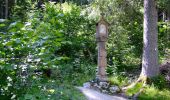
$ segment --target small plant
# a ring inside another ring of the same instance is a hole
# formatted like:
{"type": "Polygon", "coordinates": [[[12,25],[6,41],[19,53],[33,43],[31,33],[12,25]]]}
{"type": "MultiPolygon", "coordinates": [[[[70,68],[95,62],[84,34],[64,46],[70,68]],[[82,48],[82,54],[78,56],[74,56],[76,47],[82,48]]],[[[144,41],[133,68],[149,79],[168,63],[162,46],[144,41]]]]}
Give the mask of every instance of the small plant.
{"type": "Polygon", "coordinates": [[[125,77],[118,75],[114,75],[116,76],[109,77],[109,81],[111,84],[112,85],[118,85],[120,87],[127,85],[128,81],[129,80],[125,77]]]}
{"type": "Polygon", "coordinates": [[[137,83],[136,82],[135,86],[134,86],[131,88],[127,89],[126,94],[126,95],[131,96],[135,95],[137,93],[142,89],[143,85],[143,83],[139,83],[141,82],[137,83]]]}
{"type": "Polygon", "coordinates": [[[163,89],[168,87],[168,84],[164,76],[160,75],[151,79],[151,84],[155,85],[153,86],[159,89],[163,89]]]}
{"type": "Polygon", "coordinates": [[[144,90],[139,96],[138,99],[141,100],[170,100],[170,94],[169,96],[170,92],[170,91],[165,89],[164,90],[160,90],[153,85],[149,86],[147,86],[144,90]]]}

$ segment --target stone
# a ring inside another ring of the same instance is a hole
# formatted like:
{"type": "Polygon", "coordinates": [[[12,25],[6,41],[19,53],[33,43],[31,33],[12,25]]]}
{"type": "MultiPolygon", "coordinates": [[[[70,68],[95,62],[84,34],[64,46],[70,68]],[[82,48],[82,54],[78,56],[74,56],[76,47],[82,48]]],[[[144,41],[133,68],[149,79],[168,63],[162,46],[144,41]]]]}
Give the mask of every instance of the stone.
{"type": "Polygon", "coordinates": [[[109,89],[111,93],[115,93],[120,92],[120,88],[117,86],[111,86],[109,89]]]}
{"type": "Polygon", "coordinates": [[[101,90],[102,93],[106,93],[107,95],[108,91],[106,90],[101,90]]]}
{"type": "Polygon", "coordinates": [[[98,87],[98,85],[99,84],[95,83],[94,82],[93,87],[98,87]]]}
{"type": "Polygon", "coordinates": [[[161,75],[165,76],[166,81],[170,83],[170,62],[166,62],[166,63],[161,65],[160,70],[161,75]]]}
{"type": "Polygon", "coordinates": [[[169,74],[167,73],[170,72],[170,63],[168,62],[166,63],[162,65],[161,65],[160,69],[160,73],[163,75],[169,74]]]}
{"type": "Polygon", "coordinates": [[[109,83],[107,82],[101,82],[100,81],[99,86],[101,86],[101,88],[107,89],[109,87],[109,83]]]}
{"type": "Polygon", "coordinates": [[[97,91],[100,91],[101,87],[101,85],[100,87],[97,83],[93,83],[91,86],[91,88],[92,88],[97,91]]]}
{"type": "Polygon", "coordinates": [[[99,89],[103,88],[99,85],[97,85],[97,88],[99,89]]]}
{"type": "Polygon", "coordinates": [[[91,88],[91,83],[89,82],[87,82],[83,84],[83,87],[86,88],[91,88]]]}

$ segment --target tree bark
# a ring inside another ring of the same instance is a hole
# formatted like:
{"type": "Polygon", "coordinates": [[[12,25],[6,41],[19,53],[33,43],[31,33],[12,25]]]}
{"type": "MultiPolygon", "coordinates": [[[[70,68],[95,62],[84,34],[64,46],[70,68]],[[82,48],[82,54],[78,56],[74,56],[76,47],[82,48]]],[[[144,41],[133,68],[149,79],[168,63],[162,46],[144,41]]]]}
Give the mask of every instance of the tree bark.
{"type": "Polygon", "coordinates": [[[170,23],[170,0],[167,7],[167,19],[170,23]]]}
{"type": "Polygon", "coordinates": [[[3,0],[0,5],[0,18],[3,18],[3,0]]]}
{"type": "Polygon", "coordinates": [[[166,20],[166,12],[164,11],[162,12],[163,18],[162,19],[164,23],[166,20]]]}
{"type": "Polygon", "coordinates": [[[5,0],[5,19],[9,18],[8,17],[8,0],[5,0]]]}
{"type": "Polygon", "coordinates": [[[168,0],[167,9],[167,27],[168,25],[167,34],[167,41],[166,54],[167,58],[166,56],[166,61],[169,62],[170,62],[170,49],[169,51],[168,46],[170,46],[170,0],[168,0]]]}
{"type": "Polygon", "coordinates": [[[157,24],[157,20],[158,20],[157,16],[157,12],[155,0],[144,0],[144,27],[143,40],[144,44],[143,49],[142,66],[141,76],[147,77],[150,78],[158,75],[159,74],[158,59],[158,47],[157,43],[158,39],[157,24]]]}
{"type": "Polygon", "coordinates": [[[62,10],[62,0],[60,0],[60,10],[62,10]]]}

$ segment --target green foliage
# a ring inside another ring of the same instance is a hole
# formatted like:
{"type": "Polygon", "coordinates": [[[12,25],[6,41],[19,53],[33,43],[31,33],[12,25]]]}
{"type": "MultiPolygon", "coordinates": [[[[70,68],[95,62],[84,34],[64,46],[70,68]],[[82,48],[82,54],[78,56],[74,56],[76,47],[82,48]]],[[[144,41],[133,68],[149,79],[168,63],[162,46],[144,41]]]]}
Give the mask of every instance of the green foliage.
{"type": "Polygon", "coordinates": [[[20,19],[25,21],[26,20],[28,16],[27,13],[24,12],[29,12],[30,10],[31,8],[32,10],[33,1],[31,0],[18,0],[16,1],[15,1],[11,7],[12,9],[10,18],[14,20],[16,20],[20,19]]]}
{"type": "Polygon", "coordinates": [[[168,9],[169,3],[170,5],[170,0],[157,0],[157,4],[159,8],[164,9],[168,9]]]}
{"type": "Polygon", "coordinates": [[[159,75],[159,76],[152,78],[149,80],[148,81],[150,85],[145,85],[144,87],[142,82],[140,82],[136,83],[134,87],[133,85],[133,87],[128,89],[126,92],[127,95],[132,96],[137,93],[142,89],[142,90],[138,98],[140,100],[148,100],[152,99],[157,100],[169,100],[170,98],[169,93],[170,93],[167,82],[163,76],[159,75]]]}
{"type": "Polygon", "coordinates": [[[124,86],[128,84],[128,78],[124,77],[120,75],[115,75],[110,77],[108,78],[110,79],[108,79],[111,84],[114,85],[118,85],[120,87],[124,86]]]}
{"type": "Polygon", "coordinates": [[[74,61],[74,62],[66,64],[60,65],[56,68],[53,69],[53,74],[54,72],[53,78],[64,82],[65,81],[73,85],[81,85],[85,82],[93,79],[95,78],[96,71],[95,73],[96,67],[96,65],[94,65],[91,63],[84,62],[74,61]]]}
{"type": "MultiPolygon", "coordinates": [[[[105,17],[109,23],[110,24],[109,28],[109,38],[107,46],[108,55],[109,61],[109,65],[117,67],[118,70],[123,70],[133,68],[130,66],[137,66],[141,63],[140,62],[142,51],[143,42],[142,44],[143,39],[142,36],[143,32],[142,30],[143,26],[142,22],[143,16],[143,12],[141,12],[142,6],[142,1],[138,0],[125,1],[123,0],[106,0],[108,1],[102,0],[95,0],[92,5],[95,6],[92,8],[91,6],[91,9],[95,10],[98,16],[102,11],[105,15],[105,17]]],[[[90,14],[95,12],[92,11],[90,14]]]]}
{"type": "Polygon", "coordinates": [[[45,86],[53,86],[56,81],[58,85],[67,84],[65,83],[59,82],[56,80],[67,80],[68,83],[72,85],[78,85],[89,79],[89,76],[93,76],[95,72],[95,68],[88,64],[82,62],[84,61],[82,60],[90,58],[91,62],[93,59],[93,54],[91,53],[91,49],[93,53],[95,49],[91,42],[95,42],[87,36],[92,36],[93,30],[84,31],[83,28],[89,28],[89,29],[93,27],[92,21],[88,20],[85,15],[80,15],[80,8],[74,5],[69,5],[65,4],[66,6],[70,6],[71,9],[68,11],[62,11],[58,9],[58,5],[54,5],[53,3],[47,3],[43,12],[38,10],[34,10],[30,12],[28,12],[28,16],[25,23],[21,20],[9,21],[2,21],[0,24],[1,31],[0,38],[0,60],[1,58],[0,65],[0,78],[3,80],[0,85],[1,89],[1,97],[5,99],[13,98],[24,99],[38,99],[53,98],[58,97],[58,99],[77,99],[81,98],[74,89],[69,86],[71,92],[65,89],[68,87],[63,85],[61,90],[57,90],[61,87],[55,87],[55,90],[45,86]],[[48,68],[56,70],[58,73],[53,72],[58,75],[58,77],[54,77],[55,79],[53,83],[49,83],[50,80],[46,79],[43,77],[34,75],[34,70],[39,70],[48,68]],[[45,93],[49,90],[50,91],[59,91],[48,97],[49,93],[45,93]],[[81,77],[85,77],[83,81],[81,77]],[[69,64],[63,65],[65,63],[69,64]]]}
{"type": "Polygon", "coordinates": [[[162,60],[166,59],[166,56],[165,55],[167,54],[166,49],[170,47],[170,44],[168,39],[169,33],[170,28],[168,26],[168,22],[159,22],[158,25],[158,30],[159,28],[158,33],[159,33],[158,36],[159,40],[158,41],[159,45],[158,46],[159,51],[159,55],[161,59],[162,60]]]}
{"type": "MultiPolygon", "coordinates": [[[[5,100],[10,98],[22,100],[29,99],[35,100],[36,99],[58,99],[66,100],[71,99],[75,100],[84,99],[73,87],[75,85],[81,85],[86,81],[94,79],[96,72],[96,67],[95,63],[97,62],[97,54],[95,38],[95,28],[96,20],[98,20],[100,12],[104,12],[106,20],[110,23],[109,36],[107,45],[108,57],[108,63],[107,72],[110,77],[109,80],[114,85],[122,86],[127,85],[128,81],[120,72],[136,67],[141,63],[142,45],[143,13],[142,0],[106,0],[83,1],[83,0],[60,4],[51,2],[44,2],[45,6],[39,10],[37,7],[37,1],[27,0],[17,0],[16,4],[12,8],[12,15],[10,19],[6,20],[0,19],[0,80],[0,97],[5,100]],[[44,69],[52,69],[52,77],[48,78],[41,75],[37,75],[33,72],[36,70],[41,70],[44,69]],[[84,5],[88,4],[90,5],[80,7],[79,5],[84,5]],[[71,4],[74,2],[78,4],[71,4]]],[[[154,98],[155,95],[163,96],[164,91],[166,97],[169,92],[168,90],[159,91],[158,89],[163,89],[165,84],[164,78],[160,76],[160,77],[153,79],[154,87],[146,87],[146,93],[142,94],[140,98],[154,98]],[[153,95],[149,96],[149,92],[155,91],[153,95]]],[[[166,48],[170,48],[167,42],[167,30],[169,29],[167,23],[161,22],[159,24],[159,44],[160,58],[164,56],[166,48]]],[[[138,84],[132,89],[128,90],[128,94],[132,95],[140,90],[142,84],[138,84]]],[[[158,2],[160,6],[165,7],[164,2],[159,0],[158,2]]]]}
{"type": "Polygon", "coordinates": [[[143,85],[143,83],[139,82],[134,85],[136,86],[132,86],[134,87],[128,89],[126,92],[126,93],[128,96],[132,96],[137,93],[139,92],[143,85]]]}
{"type": "Polygon", "coordinates": [[[35,78],[31,78],[29,82],[26,87],[21,87],[22,89],[22,93],[20,90],[20,93],[16,94],[12,94],[14,95],[18,98],[17,99],[21,100],[25,100],[29,99],[33,100],[38,99],[42,100],[51,99],[55,99],[53,100],[58,99],[65,100],[69,99],[74,100],[78,100],[80,99],[85,100],[85,97],[73,87],[67,83],[63,82],[61,83],[60,81],[49,79],[44,78],[40,78],[37,76],[32,76],[35,78]],[[24,90],[24,94],[23,92],[24,90]]]}
{"type": "Polygon", "coordinates": [[[152,100],[150,99],[155,100],[169,100],[170,98],[170,94],[169,96],[170,92],[170,91],[165,89],[164,90],[160,90],[153,86],[153,85],[151,86],[147,86],[144,90],[139,96],[138,99],[141,100],[152,100]]]}
{"type": "Polygon", "coordinates": [[[165,76],[160,75],[151,79],[151,84],[153,84],[155,88],[157,88],[161,90],[161,89],[168,88],[168,83],[165,78],[165,76]]]}

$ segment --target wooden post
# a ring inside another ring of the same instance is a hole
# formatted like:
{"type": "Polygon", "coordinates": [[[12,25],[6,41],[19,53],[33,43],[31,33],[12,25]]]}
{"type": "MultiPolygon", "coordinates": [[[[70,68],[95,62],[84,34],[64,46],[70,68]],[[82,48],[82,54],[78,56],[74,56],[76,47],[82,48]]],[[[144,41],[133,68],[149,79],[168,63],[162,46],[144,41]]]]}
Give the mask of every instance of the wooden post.
{"type": "Polygon", "coordinates": [[[98,81],[107,81],[106,69],[107,65],[107,57],[106,59],[107,55],[106,48],[106,43],[108,36],[108,23],[104,20],[103,15],[100,20],[97,24],[96,29],[96,39],[98,47],[98,63],[97,67],[98,66],[97,76],[96,78],[100,80],[98,81]]]}

